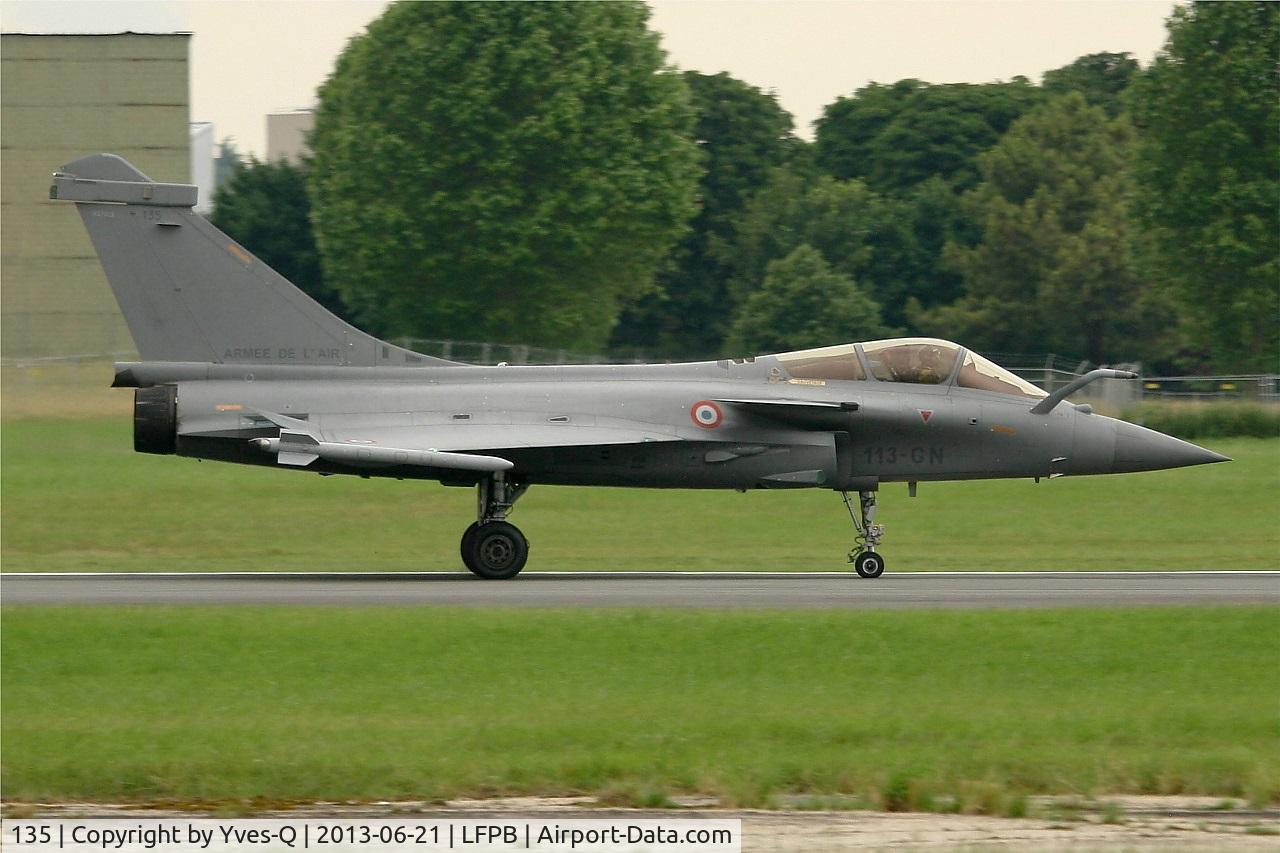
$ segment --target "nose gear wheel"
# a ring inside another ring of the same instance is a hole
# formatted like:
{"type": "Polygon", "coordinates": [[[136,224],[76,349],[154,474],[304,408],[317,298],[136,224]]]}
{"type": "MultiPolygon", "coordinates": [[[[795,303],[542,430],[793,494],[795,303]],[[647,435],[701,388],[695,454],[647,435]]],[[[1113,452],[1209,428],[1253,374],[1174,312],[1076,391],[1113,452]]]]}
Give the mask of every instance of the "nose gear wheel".
{"type": "Polygon", "coordinates": [[[879,553],[872,551],[863,551],[850,558],[859,577],[871,579],[879,577],[884,571],[884,559],[879,553]]]}
{"type": "Polygon", "coordinates": [[[875,491],[860,491],[856,508],[853,500],[848,492],[842,491],[841,495],[856,530],[855,547],[850,551],[848,559],[859,576],[865,578],[877,578],[883,573],[885,566],[884,558],[876,550],[884,533],[884,526],[874,523],[877,505],[875,491]]]}

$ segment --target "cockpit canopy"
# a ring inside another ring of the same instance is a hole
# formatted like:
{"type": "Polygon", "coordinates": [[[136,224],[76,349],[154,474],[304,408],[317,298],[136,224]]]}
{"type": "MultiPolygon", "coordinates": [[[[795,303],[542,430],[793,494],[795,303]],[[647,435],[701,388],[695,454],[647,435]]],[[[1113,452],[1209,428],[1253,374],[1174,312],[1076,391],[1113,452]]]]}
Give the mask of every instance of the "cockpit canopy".
{"type": "Polygon", "coordinates": [[[779,354],[775,357],[793,380],[865,380],[870,377],[878,381],[936,385],[954,384],[963,387],[1037,399],[1047,396],[1046,392],[987,359],[954,343],[933,338],[900,338],[826,347],[779,354]]]}

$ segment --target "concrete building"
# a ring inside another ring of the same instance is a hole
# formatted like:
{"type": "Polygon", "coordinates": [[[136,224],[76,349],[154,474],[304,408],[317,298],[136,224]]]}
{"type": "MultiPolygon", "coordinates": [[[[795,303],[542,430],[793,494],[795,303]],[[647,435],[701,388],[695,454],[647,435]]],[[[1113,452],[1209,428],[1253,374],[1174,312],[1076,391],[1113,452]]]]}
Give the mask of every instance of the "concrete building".
{"type": "Polygon", "coordinates": [[[188,55],[190,34],[35,35],[6,33],[0,36],[0,234],[0,349],[6,358],[127,353],[135,349],[75,208],[48,201],[50,175],[61,165],[91,152],[118,152],[156,181],[190,181],[188,55]]]}
{"type": "Polygon", "coordinates": [[[293,112],[268,114],[266,118],[267,140],[267,162],[285,160],[296,165],[300,162],[302,157],[309,153],[307,138],[314,124],[314,112],[310,110],[298,110],[293,112]]]}

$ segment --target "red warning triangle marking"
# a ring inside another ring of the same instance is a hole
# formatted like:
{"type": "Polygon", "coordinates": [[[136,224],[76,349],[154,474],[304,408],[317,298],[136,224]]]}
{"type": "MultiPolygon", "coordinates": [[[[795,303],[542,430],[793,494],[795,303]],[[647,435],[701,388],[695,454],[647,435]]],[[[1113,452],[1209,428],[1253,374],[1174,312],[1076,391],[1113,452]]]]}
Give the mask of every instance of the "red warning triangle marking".
{"type": "Polygon", "coordinates": [[[918,410],[923,422],[927,423],[933,414],[933,410],[918,410]]]}

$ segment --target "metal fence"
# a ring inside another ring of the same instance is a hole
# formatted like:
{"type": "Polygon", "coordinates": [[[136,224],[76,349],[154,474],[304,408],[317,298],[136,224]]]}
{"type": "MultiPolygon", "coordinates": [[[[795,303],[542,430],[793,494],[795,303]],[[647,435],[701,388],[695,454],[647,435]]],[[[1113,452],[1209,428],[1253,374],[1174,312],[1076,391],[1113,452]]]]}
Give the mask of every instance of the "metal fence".
{"type": "Polygon", "coordinates": [[[982,353],[989,358],[1050,393],[1096,367],[1105,366],[1138,373],[1140,378],[1131,380],[1105,380],[1091,384],[1074,396],[1085,400],[1096,399],[1113,408],[1119,408],[1146,400],[1184,401],[1191,402],[1231,401],[1280,404],[1280,374],[1270,374],[1198,376],[1144,376],[1141,364],[1131,363],[1096,365],[1086,360],[1079,361],[1055,355],[1042,355],[999,353],[982,353]]]}
{"type": "Polygon", "coordinates": [[[1141,384],[1142,399],[1158,399],[1196,401],[1217,401],[1221,400],[1254,401],[1274,404],[1280,402],[1280,375],[1273,374],[1204,377],[1192,376],[1158,377],[1144,377],[1133,382],[1141,384]]]}

